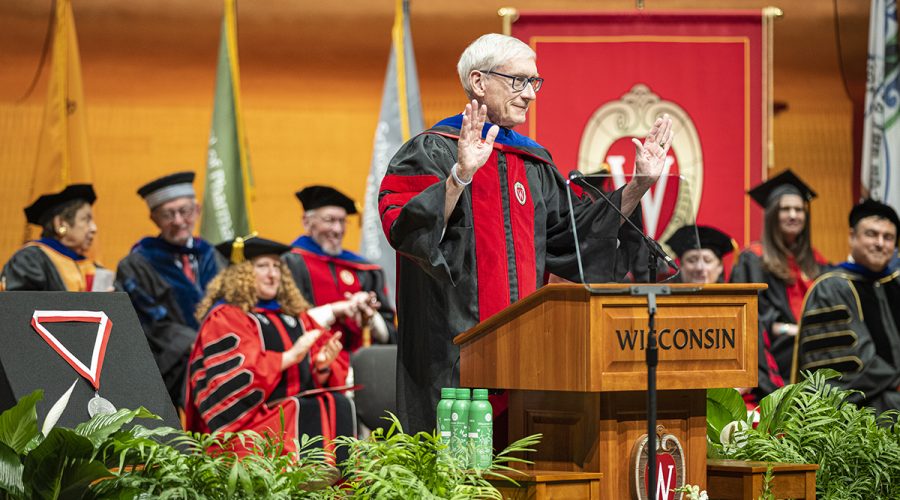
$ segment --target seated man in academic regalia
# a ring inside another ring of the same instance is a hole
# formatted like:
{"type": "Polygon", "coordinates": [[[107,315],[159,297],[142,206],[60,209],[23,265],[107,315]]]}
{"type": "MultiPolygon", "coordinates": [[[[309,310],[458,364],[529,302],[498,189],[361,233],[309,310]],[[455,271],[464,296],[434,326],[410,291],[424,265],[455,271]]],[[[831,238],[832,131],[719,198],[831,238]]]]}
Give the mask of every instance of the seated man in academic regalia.
{"type": "Polygon", "coordinates": [[[118,265],[117,282],[130,296],[172,400],[177,407],[182,405],[186,363],[199,326],[194,314],[197,305],[204,295],[207,285],[225,265],[224,260],[209,243],[193,235],[200,207],[192,184],[195,176],[194,172],[179,172],[152,181],[138,189],[138,193],[148,205],[151,219],[160,231],[159,235],[142,238],[118,265]]]}
{"type": "MultiPolygon", "coordinates": [[[[379,266],[371,263],[359,255],[343,248],[347,217],[358,213],[354,201],[336,189],[326,186],[308,186],[295,194],[304,208],[303,224],[307,234],[298,237],[292,244],[293,250],[282,257],[290,270],[293,278],[305,299],[316,306],[321,306],[346,300],[365,299],[363,292],[369,295],[368,301],[380,303],[380,308],[367,324],[360,324],[358,318],[348,317],[338,318],[333,328],[341,332],[345,350],[351,353],[371,343],[396,343],[395,313],[387,293],[384,271],[379,266]]],[[[318,307],[317,310],[328,313],[329,307],[318,307]]]]}
{"type": "Polygon", "coordinates": [[[900,271],[892,271],[888,268],[896,246],[897,229],[900,225],[896,212],[889,205],[868,199],[853,208],[850,214],[850,257],[834,270],[823,275],[816,281],[806,297],[797,349],[796,372],[830,367],[844,374],[836,383],[844,388],[857,390],[865,394],[854,398],[854,402],[881,410],[900,409],[900,284],[900,271]]]}

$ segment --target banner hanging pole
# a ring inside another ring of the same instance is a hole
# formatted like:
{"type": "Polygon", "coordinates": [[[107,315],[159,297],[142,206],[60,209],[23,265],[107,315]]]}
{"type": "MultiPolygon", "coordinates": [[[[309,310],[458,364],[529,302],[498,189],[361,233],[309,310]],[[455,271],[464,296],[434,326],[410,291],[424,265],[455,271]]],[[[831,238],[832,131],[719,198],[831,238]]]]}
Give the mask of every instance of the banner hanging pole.
{"type": "Polygon", "coordinates": [[[517,9],[513,7],[502,7],[498,10],[498,14],[502,19],[502,32],[504,35],[511,36],[512,23],[513,23],[518,19],[519,15],[517,9]]]}

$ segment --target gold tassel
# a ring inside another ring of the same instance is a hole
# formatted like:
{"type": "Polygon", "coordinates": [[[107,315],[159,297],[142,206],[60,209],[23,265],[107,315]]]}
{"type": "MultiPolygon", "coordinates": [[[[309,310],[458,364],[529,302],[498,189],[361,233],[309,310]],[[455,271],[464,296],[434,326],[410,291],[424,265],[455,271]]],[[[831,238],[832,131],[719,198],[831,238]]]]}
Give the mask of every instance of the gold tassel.
{"type": "Polygon", "coordinates": [[[258,233],[254,231],[254,232],[247,236],[243,237],[236,237],[232,245],[231,260],[230,258],[232,264],[239,264],[245,261],[244,246],[245,248],[245,241],[257,236],[258,233]]]}

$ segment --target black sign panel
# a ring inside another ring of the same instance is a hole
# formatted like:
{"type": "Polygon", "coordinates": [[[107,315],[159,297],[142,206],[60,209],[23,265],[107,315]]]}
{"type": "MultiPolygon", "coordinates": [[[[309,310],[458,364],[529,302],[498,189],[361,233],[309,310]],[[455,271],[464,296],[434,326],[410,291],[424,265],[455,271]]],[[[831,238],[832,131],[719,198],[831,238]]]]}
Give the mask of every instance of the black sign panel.
{"type": "Polygon", "coordinates": [[[130,300],[126,293],[74,292],[1,292],[0,300],[0,411],[10,408],[21,398],[38,389],[44,389],[44,399],[37,406],[39,424],[43,422],[51,406],[77,381],[70,400],[57,425],[71,427],[89,419],[87,407],[95,392],[93,384],[65,359],[66,352],[83,364],[89,374],[98,375],[99,393],[116,407],[133,409],[142,406],[162,417],[163,421],[141,421],[142,425],[152,427],[163,425],[179,428],[180,424],[130,300]],[[105,315],[111,325],[100,365],[102,347],[97,339],[103,323],[89,318],[105,315]],[[70,321],[59,319],[76,312],[92,313],[87,317],[77,317],[70,321]],[[42,336],[33,322],[45,330],[42,336]],[[98,359],[92,363],[95,350],[98,359]]]}

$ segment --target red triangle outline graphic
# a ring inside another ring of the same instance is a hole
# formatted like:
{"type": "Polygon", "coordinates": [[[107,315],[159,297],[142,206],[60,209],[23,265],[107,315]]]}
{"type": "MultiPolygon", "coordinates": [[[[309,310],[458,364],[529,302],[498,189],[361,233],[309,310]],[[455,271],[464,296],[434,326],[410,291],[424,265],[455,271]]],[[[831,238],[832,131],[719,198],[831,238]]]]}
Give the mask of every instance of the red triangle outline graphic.
{"type": "Polygon", "coordinates": [[[46,342],[74,369],[94,386],[95,390],[99,390],[101,374],[107,346],[112,326],[112,322],[103,311],[73,311],[35,310],[32,317],[31,326],[36,332],[46,342]],[[43,323],[60,323],[62,322],[89,323],[97,323],[98,325],[90,366],[86,365],[73,354],[45,327],[43,323]]]}

